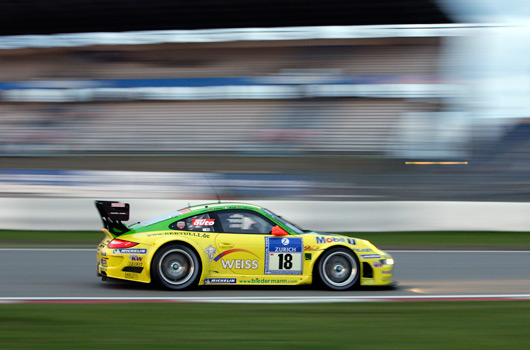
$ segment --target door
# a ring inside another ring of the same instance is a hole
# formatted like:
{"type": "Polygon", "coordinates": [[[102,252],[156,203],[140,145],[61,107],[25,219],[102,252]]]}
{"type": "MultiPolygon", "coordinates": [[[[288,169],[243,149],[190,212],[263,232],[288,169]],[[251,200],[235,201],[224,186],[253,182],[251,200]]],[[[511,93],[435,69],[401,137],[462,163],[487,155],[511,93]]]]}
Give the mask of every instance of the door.
{"type": "Polygon", "coordinates": [[[223,210],[216,212],[221,232],[216,238],[216,245],[217,253],[212,262],[214,264],[211,269],[217,269],[221,275],[264,275],[265,237],[269,236],[274,224],[269,220],[260,214],[256,212],[240,209],[242,210],[223,210]]]}
{"type": "Polygon", "coordinates": [[[224,275],[302,275],[302,268],[303,242],[301,237],[292,236],[280,237],[275,237],[270,234],[274,223],[259,213],[249,210],[223,210],[216,213],[221,230],[220,234],[216,236],[216,245],[217,253],[212,262],[212,268],[224,275]]]}

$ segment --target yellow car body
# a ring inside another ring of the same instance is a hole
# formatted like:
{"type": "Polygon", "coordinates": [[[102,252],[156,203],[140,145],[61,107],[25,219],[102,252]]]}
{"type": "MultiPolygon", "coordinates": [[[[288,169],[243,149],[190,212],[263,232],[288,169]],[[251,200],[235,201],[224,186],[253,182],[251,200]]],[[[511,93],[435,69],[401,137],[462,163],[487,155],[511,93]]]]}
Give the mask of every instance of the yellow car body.
{"type": "Polygon", "coordinates": [[[112,278],[147,283],[155,281],[165,287],[178,290],[195,285],[294,285],[309,284],[319,281],[329,288],[337,290],[349,289],[355,286],[387,286],[393,284],[393,259],[389,254],[378,249],[368,241],[352,237],[301,230],[292,223],[261,207],[239,203],[216,203],[186,208],[157,219],[128,226],[121,226],[121,230],[126,232],[119,234],[112,224],[106,224],[105,235],[97,250],[97,273],[104,278],[112,278]],[[251,217],[246,226],[251,227],[252,233],[244,233],[246,214],[251,217]]]}

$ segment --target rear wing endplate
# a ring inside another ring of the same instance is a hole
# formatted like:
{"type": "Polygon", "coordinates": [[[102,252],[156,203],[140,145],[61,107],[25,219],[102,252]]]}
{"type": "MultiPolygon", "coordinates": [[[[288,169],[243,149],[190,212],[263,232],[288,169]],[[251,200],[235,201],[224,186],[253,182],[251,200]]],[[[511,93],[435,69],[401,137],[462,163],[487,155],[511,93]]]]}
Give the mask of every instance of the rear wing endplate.
{"type": "Polygon", "coordinates": [[[118,236],[129,231],[129,229],[121,222],[129,220],[129,203],[122,203],[114,201],[95,201],[95,204],[103,223],[104,228],[108,230],[112,235],[118,236]]]}

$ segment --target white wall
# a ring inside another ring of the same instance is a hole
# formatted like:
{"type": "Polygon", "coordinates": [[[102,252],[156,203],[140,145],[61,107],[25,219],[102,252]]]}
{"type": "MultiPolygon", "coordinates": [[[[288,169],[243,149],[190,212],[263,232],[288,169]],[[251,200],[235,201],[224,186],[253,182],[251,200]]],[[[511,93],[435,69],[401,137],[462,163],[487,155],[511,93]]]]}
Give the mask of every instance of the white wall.
{"type": "MultiPolygon", "coordinates": [[[[346,231],[471,230],[518,231],[530,231],[530,203],[455,202],[360,202],[330,201],[256,201],[252,203],[264,206],[303,227],[314,230],[335,232],[346,231]]],[[[93,200],[81,199],[4,198],[0,198],[0,229],[70,230],[98,230],[102,225],[93,200]]],[[[114,199],[131,203],[131,219],[128,224],[182,208],[188,205],[187,201],[178,200],[114,199]]],[[[197,201],[189,201],[192,205],[201,203],[197,201]]]]}

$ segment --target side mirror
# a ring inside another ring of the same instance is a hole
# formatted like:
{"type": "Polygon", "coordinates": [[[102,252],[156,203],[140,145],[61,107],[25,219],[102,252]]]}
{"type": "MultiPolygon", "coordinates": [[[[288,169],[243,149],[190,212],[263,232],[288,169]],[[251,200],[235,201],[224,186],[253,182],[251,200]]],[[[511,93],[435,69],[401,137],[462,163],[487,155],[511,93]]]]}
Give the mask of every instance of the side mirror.
{"type": "Polygon", "coordinates": [[[279,226],[274,226],[272,229],[271,234],[274,236],[285,236],[289,235],[284,229],[279,226]]]}

